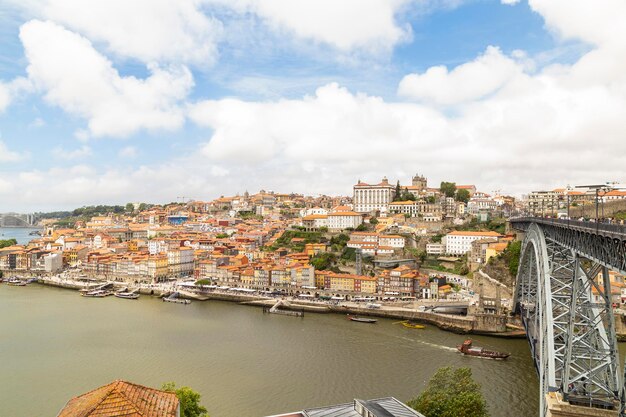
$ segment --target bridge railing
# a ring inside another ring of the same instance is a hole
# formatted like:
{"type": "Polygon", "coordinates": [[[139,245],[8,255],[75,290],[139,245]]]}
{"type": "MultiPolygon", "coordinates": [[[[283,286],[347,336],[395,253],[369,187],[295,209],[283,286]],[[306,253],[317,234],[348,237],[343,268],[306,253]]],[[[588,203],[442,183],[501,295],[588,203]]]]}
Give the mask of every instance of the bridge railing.
{"type": "Polygon", "coordinates": [[[573,220],[571,219],[558,219],[539,217],[521,217],[517,218],[513,218],[509,219],[511,223],[520,222],[532,222],[544,224],[549,224],[560,225],[565,227],[578,229],[591,232],[604,232],[626,236],[626,225],[602,222],[573,220]]]}

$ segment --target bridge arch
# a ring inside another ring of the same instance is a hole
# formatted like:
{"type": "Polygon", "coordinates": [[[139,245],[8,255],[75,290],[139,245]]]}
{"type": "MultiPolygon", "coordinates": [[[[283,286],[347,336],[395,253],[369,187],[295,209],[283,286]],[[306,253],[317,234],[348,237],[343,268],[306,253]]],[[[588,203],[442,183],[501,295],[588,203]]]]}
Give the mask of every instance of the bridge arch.
{"type": "Polygon", "coordinates": [[[619,364],[611,302],[611,292],[607,266],[596,259],[587,258],[582,248],[587,249],[602,260],[615,259],[615,239],[585,231],[570,235],[580,240],[565,239],[546,226],[533,222],[524,225],[525,236],[521,253],[514,299],[514,310],[521,315],[540,382],[540,417],[548,415],[547,393],[559,392],[563,398],[573,404],[617,410],[624,394],[620,392],[622,386],[618,372],[619,364]],[[602,277],[602,284],[597,280],[598,275],[602,277]]]}

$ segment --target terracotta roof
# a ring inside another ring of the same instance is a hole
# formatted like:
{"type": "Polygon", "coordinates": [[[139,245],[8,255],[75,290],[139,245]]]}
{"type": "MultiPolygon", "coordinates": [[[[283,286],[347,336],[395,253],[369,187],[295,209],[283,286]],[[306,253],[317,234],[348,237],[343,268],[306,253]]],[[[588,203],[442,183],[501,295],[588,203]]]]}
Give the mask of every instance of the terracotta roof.
{"type": "Polygon", "coordinates": [[[70,400],[60,412],[57,417],[176,417],[179,401],[175,394],[119,380],[117,380],[109,384],[101,387],[70,400]]]}

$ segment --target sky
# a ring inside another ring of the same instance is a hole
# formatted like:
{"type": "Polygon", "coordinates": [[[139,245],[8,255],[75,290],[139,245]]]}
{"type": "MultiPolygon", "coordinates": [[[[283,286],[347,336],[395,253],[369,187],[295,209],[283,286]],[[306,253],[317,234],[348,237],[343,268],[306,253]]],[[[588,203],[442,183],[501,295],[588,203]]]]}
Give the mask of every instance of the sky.
{"type": "Polygon", "coordinates": [[[626,182],[624,163],[626,139],[626,2],[620,0],[120,0],[0,0],[0,212],[26,212],[70,209],[86,205],[203,200],[261,189],[287,193],[350,195],[357,180],[378,183],[383,176],[406,185],[416,172],[427,176],[431,187],[445,181],[476,185],[480,191],[519,195],[534,190],[612,181],[626,182]]]}

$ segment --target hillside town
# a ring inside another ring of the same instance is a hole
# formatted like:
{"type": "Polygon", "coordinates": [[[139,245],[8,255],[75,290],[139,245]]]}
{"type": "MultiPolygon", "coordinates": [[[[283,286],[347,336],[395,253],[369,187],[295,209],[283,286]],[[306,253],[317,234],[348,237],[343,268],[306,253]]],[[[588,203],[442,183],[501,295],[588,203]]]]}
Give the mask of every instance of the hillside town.
{"type": "MultiPolygon", "coordinates": [[[[475,293],[473,274],[503,255],[515,238],[505,230],[506,217],[522,213],[540,215],[552,212],[559,217],[572,206],[593,204],[597,190],[583,192],[564,189],[531,193],[521,200],[497,193],[491,194],[478,190],[476,186],[442,182],[438,188],[429,187],[426,176],[416,174],[408,184],[390,182],[386,177],[377,183],[356,182],[352,197],[310,196],[263,191],[220,197],[211,201],[185,201],[165,205],[129,204],[122,213],[105,213],[77,220],[69,228],[54,219],[45,220],[41,234],[25,245],[13,245],[0,249],[0,269],[5,275],[22,273],[31,276],[49,276],[59,274],[86,281],[112,281],[133,284],[159,284],[185,281],[196,282],[214,288],[272,292],[294,295],[357,297],[361,295],[375,296],[377,300],[414,299],[470,299],[475,293]]],[[[599,198],[607,200],[626,198],[626,191],[604,190],[599,198]]],[[[615,276],[615,290],[624,290],[623,278],[615,276]]],[[[506,282],[501,276],[496,276],[497,281],[506,282]]]]}

